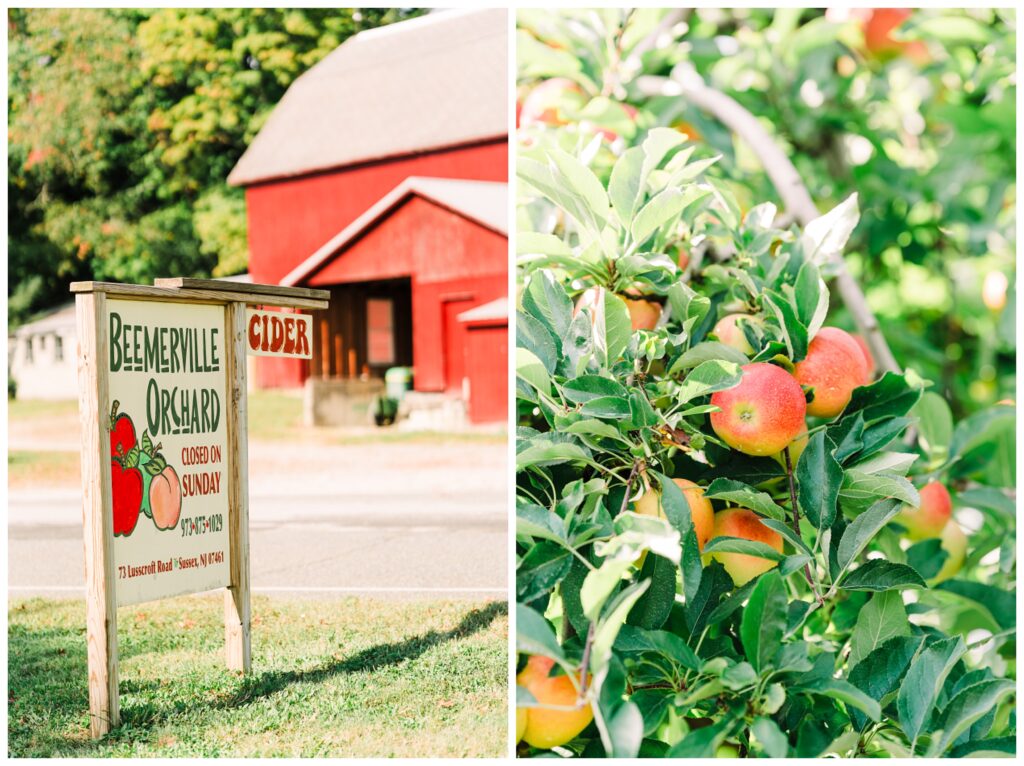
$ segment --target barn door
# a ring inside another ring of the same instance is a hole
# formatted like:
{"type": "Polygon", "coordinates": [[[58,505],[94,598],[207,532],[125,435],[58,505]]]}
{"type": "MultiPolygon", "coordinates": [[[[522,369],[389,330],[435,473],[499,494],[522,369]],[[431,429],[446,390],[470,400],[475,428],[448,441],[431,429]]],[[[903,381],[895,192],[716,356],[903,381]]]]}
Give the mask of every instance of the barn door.
{"type": "Polygon", "coordinates": [[[460,324],[456,316],[472,307],[473,300],[472,296],[461,296],[443,300],[442,304],[443,310],[443,326],[445,391],[462,395],[463,379],[466,375],[465,356],[465,349],[466,331],[464,326],[460,324]]]}

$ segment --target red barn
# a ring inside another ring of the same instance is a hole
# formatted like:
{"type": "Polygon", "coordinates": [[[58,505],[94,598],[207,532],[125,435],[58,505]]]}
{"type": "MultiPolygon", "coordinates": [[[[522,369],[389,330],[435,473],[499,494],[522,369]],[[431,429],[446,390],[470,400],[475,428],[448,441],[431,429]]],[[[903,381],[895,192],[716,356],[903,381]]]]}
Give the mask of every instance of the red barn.
{"type": "Polygon", "coordinates": [[[294,82],[232,172],[228,182],[245,187],[248,216],[249,270],[255,282],[313,286],[331,290],[331,308],[317,316],[315,357],[309,362],[259,358],[255,382],[262,387],[299,387],[310,375],[328,379],[380,378],[390,366],[413,366],[415,390],[470,397],[466,407],[472,420],[504,420],[508,376],[494,374],[493,365],[507,369],[506,357],[495,359],[494,348],[507,348],[507,316],[485,320],[501,337],[501,343],[476,344],[480,321],[458,317],[508,295],[507,219],[508,215],[507,16],[503,9],[439,12],[353,36],[294,82]],[[488,370],[471,356],[487,345],[488,370]]]}

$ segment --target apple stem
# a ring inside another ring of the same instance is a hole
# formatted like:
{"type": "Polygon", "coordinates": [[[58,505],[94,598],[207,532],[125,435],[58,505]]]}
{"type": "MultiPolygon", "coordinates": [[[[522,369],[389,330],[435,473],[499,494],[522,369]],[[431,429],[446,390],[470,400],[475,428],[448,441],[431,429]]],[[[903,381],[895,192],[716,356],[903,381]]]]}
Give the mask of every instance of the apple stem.
{"type": "MultiPolygon", "coordinates": [[[[794,532],[799,539],[800,537],[799,520],[799,513],[793,471],[792,459],[790,453],[789,444],[783,450],[785,457],[786,468],[791,505],[793,513],[792,520],[792,525],[794,532]]],[[[806,578],[816,598],[821,606],[824,607],[824,601],[816,585],[812,576],[809,563],[806,563],[804,569],[806,578]]]]}
{"type": "Polygon", "coordinates": [[[595,630],[596,620],[590,622],[584,646],[580,668],[581,668],[581,673],[578,700],[578,706],[585,704],[585,698],[587,690],[589,677],[588,668],[591,651],[595,636],[595,630]]]}
{"type": "Polygon", "coordinates": [[[636,476],[643,461],[639,460],[634,460],[632,468],[626,483],[625,492],[619,513],[620,516],[625,511],[628,506],[631,488],[631,486],[636,476]]]}

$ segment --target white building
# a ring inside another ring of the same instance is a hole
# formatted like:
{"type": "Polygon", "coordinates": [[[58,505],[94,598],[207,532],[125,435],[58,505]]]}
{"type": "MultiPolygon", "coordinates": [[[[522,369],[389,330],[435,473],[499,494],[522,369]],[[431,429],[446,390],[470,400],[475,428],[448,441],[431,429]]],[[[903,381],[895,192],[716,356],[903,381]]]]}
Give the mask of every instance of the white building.
{"type": "Polygon", "coordinates": [[[9,375],[14,379],[17,388],[16,395],[18,399],[77,400],[76,325],[75,306],[72,301],[37,320],[21,326],[9,336],[8,355],[9,375]]]}

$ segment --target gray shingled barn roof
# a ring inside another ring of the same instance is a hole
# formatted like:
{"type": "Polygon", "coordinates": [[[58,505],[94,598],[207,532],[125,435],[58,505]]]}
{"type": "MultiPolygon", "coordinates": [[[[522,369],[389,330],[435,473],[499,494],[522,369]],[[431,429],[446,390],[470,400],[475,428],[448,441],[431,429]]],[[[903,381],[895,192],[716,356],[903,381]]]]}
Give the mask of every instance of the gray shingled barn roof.
{"type": "Polygon", "coordinates": [[[507,135],[507,15],[504,9],[440,11],[403,22],[362,32],[350,38],[293,83],[229,176],[229,184],[245,186],[278,177],[292,177],[347,165],[460,145],[507,135]]]}

